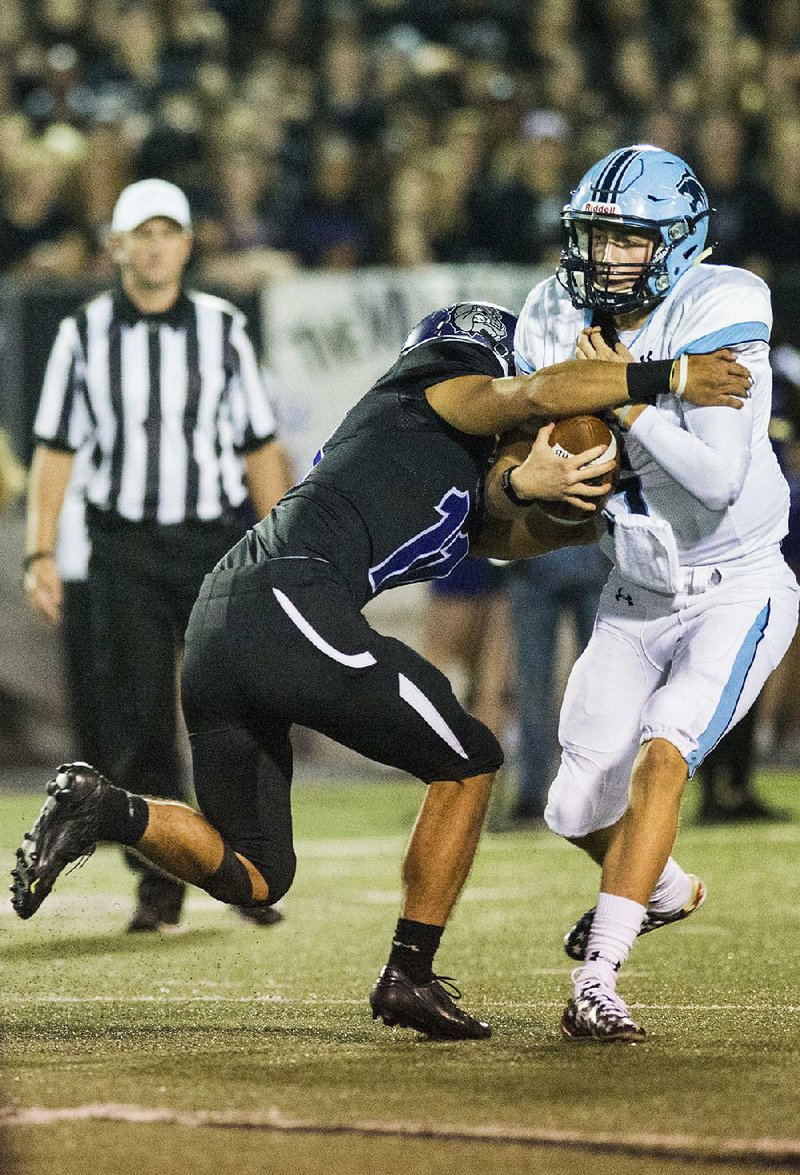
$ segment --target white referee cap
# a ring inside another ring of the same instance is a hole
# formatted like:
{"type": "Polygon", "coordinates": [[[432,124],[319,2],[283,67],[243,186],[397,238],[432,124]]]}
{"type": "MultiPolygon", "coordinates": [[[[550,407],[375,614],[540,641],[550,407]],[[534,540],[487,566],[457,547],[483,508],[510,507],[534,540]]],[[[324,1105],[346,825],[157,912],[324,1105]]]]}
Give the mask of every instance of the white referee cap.
{"type": "Polygon", "coordinates": [[[152,178],[139,181],[128,186],[121,193],[114,208],[111,225],[111,231],[117,233],[131,231],[152,217],[165,217],[175,221],[183,228],[187,230],[191,229],[191,216],[188,201],[183,191],[172,183],[160,179],[152,178]]]}

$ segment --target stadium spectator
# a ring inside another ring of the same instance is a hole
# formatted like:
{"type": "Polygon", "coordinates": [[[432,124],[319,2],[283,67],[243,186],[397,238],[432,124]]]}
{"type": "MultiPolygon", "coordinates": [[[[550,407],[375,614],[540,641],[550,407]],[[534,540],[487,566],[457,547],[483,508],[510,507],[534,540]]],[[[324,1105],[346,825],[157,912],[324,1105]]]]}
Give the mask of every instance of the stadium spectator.
{"type": "Polygon", "coordinates": [[[745,130],[741,121],[729,115],[711,114],[701,118],[695,129],[695,152],[714,212],[714,260],[724,264],[746,266],[763,276],[767,275],[772,253],[772,198],[768,189],[755,177],[748,174],[745,165],[746,153],[745,130]]]}
{"type": "Polygon", "coordinates": [[[503,176],[489,174],[479,180],[471,202],[476,223],[475,235],[488,245],[492,259],[521,264],[554,264],[558,259],[561,231],[560,218],[565,180],[569,127],[565,116],[555,111],[535,110],[528,113],[523,122],[521,140],[505,153],[510,174],[503,176]]]}
{"type": "MultiPolygon", "coordinates": [[[[184,792],[179,751],[175,684],[177,651],[203,576],[246,528],[242,510],[247,490],[261,518],[286,489],[283,458],[274,437],[274,422],[240,313],[228,303],[183,289],[183,275],[191,247],[191,219],[185,195],[175,186],[154,178],[126,187],[114,209],[111,244],[121,283],[62,322],[47,369],[36,424],[36,445],[30,481],[25,588],[32,607],[53,623],[62,618],[63,585],[54,560],[57,527],[76,452],[92,444],[94,457],[86,486],[93,663],[105,709],[99,724],[104,763],[134,790],[179,799],[184,792]]],[[[138,861],[139,898],[129,931],[158,931],[178,924],[185,887],[138,861]]]]}
{"type": "MultiPolygon", "coordinates": [[[[765,177],[794,240],[793,124],[800,101],[797,17],[785,4],[763,12],[731,2],[704,3],[701,18],[688,25],[675,5],[563,0],[436,4],[365,2],[340,5],[283,0],[252,6],[233,0],[46,0],[33,7],[9,0],[0,7],[0,118],[28,112],[26,139],[35,148],[50,127],[63,123],[87,137],[84,175],[71,175],[71,213],[87,240],[83,271],[103,270],[103,232],[119,189],[136,176],[159,175],[186,188],[195,215],[200,258],[207,248],[222,273],[226,251],[218,236],[206,241],[206,228],[224,197],[224,153],[241,148],[269,161],[279,197],[294,226],[301,265],[358,265],[378,261],[414,264],[426,259],[519,260],[526,264],[542,255],[541,214],[557,190],[545,152],[555,149],[531,134],[530,111],[549,111],[563,120],[558,167],[576,173],[627,138],[682,151],[696,137],[698,164],[719,171],[721,258],[736,223],[760,194],[765,177]],[[468,165],[439,198],[436,177],[449,172],[466,139],[452,134],[453,120],[480,127],[480,177],[468,165]],[[430,240],[410,212],[396,213],[415,185],[445,227],[430,240]],[[480,201],[503,194],[510,215],[488,216],[480,201]],[[524,230],[515,242],[507,227],[520,203],[524,230]],[[711,150],[714,118],[731,150],[711,150]]],[[[768,249],[772,269],[791,267],[792,248],[774,231],[768,249]]],[[[735,243],[746,264],[763,265],[764,249],[735,243]]],[[[247,271],[247,250],[233,246],[234,274],[247,271]]],[[[0,180],[7,174],[0,147],[0,180]]]]}
{"type": "Polygon", "coordinates": [[[309,267],[342,270],[352,269],[375,259],[375,244],[372,238],[369,219],[361,195],[364,186],[359,181],[359,164],[358,149],[353,142],[339,135],[323,135],[315,145],[311,189],[297,212],[288,237],[290,249],[309,267]]]}
{"type": "Polygon", "coordinates": [[[0,270],[28,276],[50,274],[65,276],[77,276],[86,270],[89,255],[88,244],[78,219],[68,205],[65,192],[70,170],[46,143],[29,142],[20,147],[6,163],[6,189],[0,209],[0,270]]]}

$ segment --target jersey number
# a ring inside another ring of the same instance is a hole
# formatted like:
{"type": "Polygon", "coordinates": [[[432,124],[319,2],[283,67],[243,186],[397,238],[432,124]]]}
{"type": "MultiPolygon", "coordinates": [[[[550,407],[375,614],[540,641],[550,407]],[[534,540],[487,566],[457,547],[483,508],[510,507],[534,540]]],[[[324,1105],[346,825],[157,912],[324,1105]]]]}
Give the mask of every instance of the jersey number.
{"type": "Polygon", "coordinates": [[[386,587],[444,577],[468,554],[469,539],[463,528],[470,510],[470,494],[453,488],[444,495],[436,508],[441,520],[405,543],[379,564],[369,570],[369,578],[374,594],[386,587]]]}

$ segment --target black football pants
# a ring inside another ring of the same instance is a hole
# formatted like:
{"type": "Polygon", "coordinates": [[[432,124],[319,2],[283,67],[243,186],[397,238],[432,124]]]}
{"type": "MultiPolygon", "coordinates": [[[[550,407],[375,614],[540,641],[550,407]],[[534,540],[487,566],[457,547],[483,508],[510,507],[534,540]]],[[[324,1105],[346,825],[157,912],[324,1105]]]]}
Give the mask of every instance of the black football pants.
{"type": "Polygon", "coordinates": [[[292,756],[289,732],[293,722],[310,727],[376,761],[393,766],[425,781],[465,779],[495,771],[503,761],[501,747],[488,729],[462,709],[444,675],[407,646],[372,629],[344,585],[322,559],[277,559],[255,566],[216,571],[205,580],[187,631],[182,690],[184,711],[191,740],[195,790],[200,808],[232,848],[254,863],[270,886],[270,901],[277,901],[290,886],[295,870],[290,799],[292,756]]]}

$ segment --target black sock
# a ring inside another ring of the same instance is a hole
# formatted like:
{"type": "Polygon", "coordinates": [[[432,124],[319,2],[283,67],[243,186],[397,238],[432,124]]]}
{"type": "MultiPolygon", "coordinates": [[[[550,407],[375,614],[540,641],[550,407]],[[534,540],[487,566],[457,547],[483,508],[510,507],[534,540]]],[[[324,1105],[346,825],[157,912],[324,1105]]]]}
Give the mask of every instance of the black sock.
{"type": "Polygon", "coordinates": [[[399,918],[397,925],[388,962],[392,966],[397,966],[414,984],[423,984],[431,981],[433,958],[438,948],[444,928],[415,921],[399,918]]]}
{"type": "Polygon", "coordinates": [[[128,792],[111,784],[102,793],[98,821],[98,840],[134,846],[143,836],[149,820],[149,810],[146,800],[142,797],[128,792]]]}

